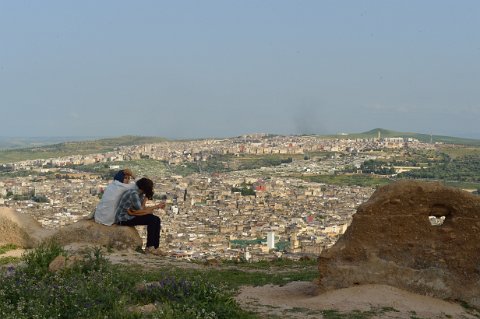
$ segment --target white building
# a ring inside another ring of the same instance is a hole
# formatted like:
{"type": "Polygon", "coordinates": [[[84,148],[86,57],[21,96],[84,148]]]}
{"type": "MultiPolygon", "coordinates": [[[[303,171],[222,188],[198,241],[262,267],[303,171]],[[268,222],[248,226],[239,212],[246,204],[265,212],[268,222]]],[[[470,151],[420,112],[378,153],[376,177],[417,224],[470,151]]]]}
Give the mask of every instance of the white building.
{"type": "Polygon", "coordinates": [[[273,232],[268,232],[267,235],[267,247],[270,249],[274,249],[275,247],[275,233],[273,232]]]}

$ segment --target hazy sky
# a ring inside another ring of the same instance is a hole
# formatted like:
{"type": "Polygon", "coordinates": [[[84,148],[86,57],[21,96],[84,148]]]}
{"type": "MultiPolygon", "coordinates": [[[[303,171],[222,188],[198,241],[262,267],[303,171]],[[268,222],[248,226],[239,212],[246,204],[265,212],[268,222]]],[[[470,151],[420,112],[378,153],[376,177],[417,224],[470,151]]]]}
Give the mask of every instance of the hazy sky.
{"type": "Polygon", "coordinates": [[[480,138],[480,0],[320,1],[273,0],[109,1],[40,1],[0,0],[0,101],[1,117],[0,136],[117,136],[130,134],[173,138],[226,137],[258,132],[281,134],[360,132],[380,127],[394,130],[480,138]]]}

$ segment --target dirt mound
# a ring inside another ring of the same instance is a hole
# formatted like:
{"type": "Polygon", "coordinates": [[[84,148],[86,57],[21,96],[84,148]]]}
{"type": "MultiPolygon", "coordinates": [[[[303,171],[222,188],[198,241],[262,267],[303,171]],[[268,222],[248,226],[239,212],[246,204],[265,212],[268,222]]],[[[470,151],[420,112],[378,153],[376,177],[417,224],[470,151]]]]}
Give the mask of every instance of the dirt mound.
{"type": "Polygon", "coordinates": [[[31,216],[19,213],[10,208],[0,207],[0,244],[14,244],[19,247],[26,248],[31,248],[35,247],[44,239],[51,235],[51,231],[45,229],[35,220],[31,216]]]}
{"type": "Polygon", "coordinates": [[[333,247],[321,255],[319,263],[320,278],[319,285],[321,290],[335,289],[367,284],[382,284],[396,287],[420,294],[438,297],[443,299],[462,300],[478,307],[480,306],[480,243],[477,239],[480,231],[480,197],[457,189],[446,187],[438,183],[431,183],[412,181],[401,181],[378,189],[367,202],[359,207],[350,227],[333,247]],[[431,216],[445,220],[442,225],[432,225],[430,221],[431,216]]]}

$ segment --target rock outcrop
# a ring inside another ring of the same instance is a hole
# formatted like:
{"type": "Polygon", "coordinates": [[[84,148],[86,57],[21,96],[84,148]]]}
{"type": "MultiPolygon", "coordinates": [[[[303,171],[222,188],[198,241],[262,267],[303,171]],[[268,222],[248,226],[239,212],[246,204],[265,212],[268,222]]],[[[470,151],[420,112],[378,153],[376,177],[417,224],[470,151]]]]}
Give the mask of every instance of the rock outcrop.
{"type": "Polygon", "coordinates": [[[63,246],[80,243],[106,247],[117,249],[136,249],[142,246],[142,240],[137,231],[134,227],[120,226],[115,225],[109,226],[100,225],[93,220],[81,220],[75,223],[63,227],[56,231],[45,229],[35,220],[31,216],[19,213],[9,208],[0,208],[0,245],[5,244],[14,244],[19,247],[24,248],[33,248],[39,245],[43,241],[49,239],[53,239],[63,246]]]}
{"type": "Polygon", "coordinates": [[[5,244],[13,244],[22,248],[31,248],[35,247],[46,238],[52,235],[52,231],[45,229],[34,219],[31,216],[19,213],[12,209],[5,207],[0,207],[0,245],[5,244]]]}
{"type": "Polygon", "coordinates": [[[142,240],[137,231],[134,227],[122,226],[115,225],[109,226],[105,226],[97,223],[93,220],[81,220],[66,226],[59,229],[52,237],[55,241],[64,246],[73,243],[87,243],[105,247],[110,247],[114,249],[137,249],[142,247],[142,240]]]}
{"type": "Polygon", "coordinates": [[[448,299],[465,301],[472,305],[480,307],[480,197],[457,189],[446,187],[440,184],[414,181],[401,181],[379,188],[368,201],[359,207],[348,230],[331,249],[323,252],[319,259],[319,286],[321,290],[337,289],[362,284],[386,284],[416,293],[448,299]],[[430,216],[445,220],[442,225],[431,225],[430,216]]]}

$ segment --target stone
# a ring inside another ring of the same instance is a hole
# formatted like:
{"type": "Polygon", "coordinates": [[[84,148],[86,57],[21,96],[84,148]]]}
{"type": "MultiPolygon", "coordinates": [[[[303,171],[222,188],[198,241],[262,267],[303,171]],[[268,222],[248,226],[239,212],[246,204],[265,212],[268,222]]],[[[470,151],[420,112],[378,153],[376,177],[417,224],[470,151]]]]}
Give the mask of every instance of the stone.
{"type": "Polygon", "coordinates": [[[31,216],[17,212],[11,208],[5,207],[0,207],[0,245],[7,244],[13,244],[21,248],[31,248],[35,247],[46,238],[52,234],[52,231],[45,229],[34,219],[31,216]]]}
{"type": "Polygon", "coordinates": [[[120,250],[131,249],[135,250],[141,248],[143,243],[142,240],[137,231],[134,227],[113,225],[111,226],[107,226],[97,223],[93,220],[80,220],[74,223],[61,228],[51,237],[57,242],[63,246],[75,243],[88,243],[96,245],[120,250]]]}
{"type": "Polygon", "coordinates": [[[0,208],[0,245],[7,244],[13,244],[22,248],[34,248],[44,241],[52,239],[63,246],[81,246],[81,244],[111,248],[121,250],[129,249],[136,250],[142,247],[143,242],[135,227],[113,225],[107,226],[96,223],[93,219],[89,220],[80,220],[72,224],[63,227],[57,230],[51,230],[43,228],[37,221],[30,216],[25,214],[19,213],[10,208],[0,208]]]}
{"type": "Polygon", "coordinates": [[[57,271],[72,267],[75,263],[79,262],[84,260],[84,258],[80,256],[76,255],[65,257],[67,256],[59,255],[50,262],[49,267],[49,271],[52,272],[57,272],[57,271]]]}
{"type": "Polygon", "coordinates": [[[420,294],[454,300],[461,300],[480,308],[480,243],[478,229],[480,218],[480,197],[461,190],[444,186],[439,183],[415,181],[399,181],[377,189],[367,202],[359,206],[348,229],[332,248],[323,251],[319,259],[319,291],[349,287],[364,284],[385,284],[420,294]],[[444,218],[443,224],[431,225],[430,217],[444,218]]]}
{"type": "Polygon", "coordinates": [[[153,303],[149,303],[151,304],[133,306],[129,307],[128,310],[133,313],[144,314],[150,314],[158,310],[156,305],[153,303]]]}

